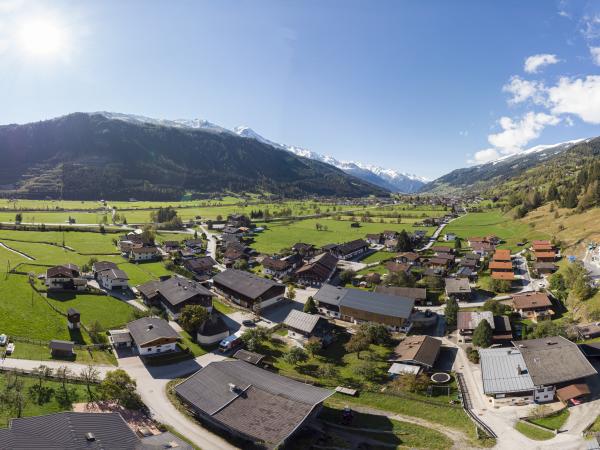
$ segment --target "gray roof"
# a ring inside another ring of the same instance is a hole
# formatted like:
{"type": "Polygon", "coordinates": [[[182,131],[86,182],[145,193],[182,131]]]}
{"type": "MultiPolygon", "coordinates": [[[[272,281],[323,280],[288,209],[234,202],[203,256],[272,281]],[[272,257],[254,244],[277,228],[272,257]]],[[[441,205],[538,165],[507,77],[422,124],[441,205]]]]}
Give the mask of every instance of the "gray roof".
{"type": "Polygon", "coordinates": [[[398,296],[366,291],[357,289],[349,289],[332,286],[328,284],[324,284],[315,295],[314,298],[317,302],[352,308],[358,310],[395,317],[408,318],[413,310],[414,304],[414,299],[404,298],[400,302],[398,296]]]}
{"type": "Polygon", "coordinates": [[[51,340],[49,344],[49,348],[53,350],[60,350],[69,351],[73,350],[75,344],[73,341],[55,340],[51,340]]]}
{"type": "Polygon", "coordinates": [[[471,290],[468,279],[464,278],[445,278],[445,289],[448,294],[452,294],[471,293],[471,290]]]}
{"type": "Polygon", "coordinates": [[[243,295],[252,299],[256,299],[258,298],[274,286],[283,286],[282,284],[263,278],[257,276],[251,273],[234,269],[228,269],[214,276],[213,281],[243,295]]]}
{"type": "Polygon", "coordinates": [[[345,294],[346,289],[328,284],[324,284],[317,292],[314,296],[314,300],[320,303],[324,303],[332,305],[339,306],[342,298],[345,294]]]}
{"type": "Polygon", "coordinates": [[[461,330],[475,330],[481,321],[485,320],[489,323],[491,328],[495,330],[495,323],[493,313],[490,311],[459,311],[457,315],[457,328],[461,330]]]}
{"type": "Polygon", "coordinates": [[[426,288],[403,287],[391,286],[376,286],[374,291],[380,293],[384,294],[393,295],[409,300],[426,299],[426,288]]]}
{"type": "Polygon", "coordinates": [[[225,360],[225,361],[212,362],[175,387],[177,394],[197,409],[211,416],[216,420],[237,431],[272,445],[280,443],[299,426],[314,407],[333,394],[332,391],[316,387],[293,380],[262,369],[242,361],[225,360]],[[230,384],[234,385],[235,389],[230,389],[230,384]]]}
{"type": "Polygon", "coordinates": [[[166,320],[155,317],[144,317],[128,323],[127,327],[134,341],[140,346],[161,338],[178,338],[179,336],[177,332],[172,328],[166,320]]]}
{"type": "Polygon", "coordinates": [[[535,385],[550,385],[579,379],[598,374],[597,372],[576,344],[559,336],[512,342],[519,349],[527,366],[528,370],[535,385]]]}
{"type": "Polygon", "coordinates": [[[409,318],[414,306],[414,300],[410,299],[403,301],[398,301],[398,296],[365,291],[357,289],[346,289],[346,293],[341,300],[341,305],[347,307],[363,311],[389,316],[405,318],[409,318]]]}
{"type": "Polygon", "coordinates": [[[114,279],[112,280],[119,279],[128,280],[129,278],[128,276],[123,270],[119,269],[107,269],[109,270],[102,271],[102,273],[106,272],[106,276],[110,279],[114,279]]]}
{"type": "Polygon", "coordinates": [[[157,290],[168,303],[172,305],[177,305],[186,301],[198,295],[212,297],[213,295],[211,292],[199,283],[183,277],[174,276],[158,284],[157,290]]]}
{"type": "Polygon", "coordinates": [[[500,393],[508,393],[521,392],[533,390],[534,384],[520,351],[514,348],[498,348],[494,349],[479,349],[481,370],[484,392],[489,395],[500,393]]]}
{"type": "Polygon", "coordinates": [[[136,435],[129,427],[119,413],[89,413],[64,412],[40,416],[12,419],[8,429],[0,429],[0,450],[78,450],[82,449],[93,450],[108,449],[135,450],[145,448],[136,435]],[[95,439],[91,442],[86,439],[86,433],[92,433],[95,439]]]}
{"type": "Polygon", "coordinates": [[[320,315],[313,315],[297,310],[291,310],[288,315],[285,319],[283,323],[287,326],[307,333],[312,333],[320,318],[320,315]]]}
{"type": "Polygon", "coordinates": [[[118,267],[116,263],[109,261],[100,261],[93,263],[92,268],[93,272],[100,272],[111,269],[117,269],[118,267]]]}
{"type": "Polygon", "coordinates": [[[233,358],[244,361],[251,364],[258,365],[265,357],[265,355],[249,351],[244,349],[239,349],[233,356],[233,358]]]}
{"type": "Polygon", "coordinates": [[[229,383],[233,383],[242,391],[251,386],[267,391],[273,394],[288,398],[297,402],[315,404],[322,402],[331,395],[332,391],[316,387],[290,379],[241,361],[225,360],[210,363],[183,382],[176,386],[176,392],[198,408],[212,416],[240,394],[229,390],[229,383]]]}

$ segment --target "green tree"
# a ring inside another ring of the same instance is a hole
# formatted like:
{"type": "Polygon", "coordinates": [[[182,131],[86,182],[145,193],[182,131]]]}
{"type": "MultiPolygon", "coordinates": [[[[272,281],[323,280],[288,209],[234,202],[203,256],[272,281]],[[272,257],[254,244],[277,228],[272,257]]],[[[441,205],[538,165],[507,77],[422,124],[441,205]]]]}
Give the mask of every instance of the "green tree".
{"type": "Polygon", "coordinates": [[[356,272],[352,270],[346,269],[348,270],[344,270],[340,273],[339,278],[342,284],[347,284],[351,282],[356,275],[356,272]]]}
{"type": "Polygon", "coordinates": [[[284,360],[291,365],[295,366],[307,360],[308,357],[305,351],[299,347],[294,347],[284,356],[284,360]]]}
{"type": "Polygon", "coordinates": [[[457,315],[459,310],[459,306],[456,300],[451,296],[447,301],[445,307],[445,313],[446,323],[450,326],[456,326],[457,322],[457,315]]]}
{"type": "Polygon", "coordinates": [[[511,282],[507,280],[504,280],[492,279],[490,283],[490,288],[495,292],[503,293],[508,292],[511,290],[511,282]]]}
{"type": "Polygon", "coordinates": [[[426,375],[422,374],[417,375],[415,374],[404,374],[394,378],[390,384],[390,388],[395,391],[400,392],[411,392],[413,393],[424,392],[427,388],[429,384],[429,381],[426,375]]]}
{"type": "Polygon", "coordinates": [[[314,300],[312,296],[309,296],[307,300],[304,305],[303,310],[305,313],[312,314],[316,314],[318,311],[317,307],[314,300]]]}
{"type": "Polygon", "coordinates": [[[462,246],[462,240],[457,235],[454,240],[454,247],[456,250],[460,250],[462,246]]]}
{"type": "Polygon", "coordinates": [[[252,351],[256,351],[260,349],[263,343],[269,339],[269,331],[262,327],[257,327],[253,328],[246,329],[241,338],[245,345],[248,350],[252,351]]]}
{"type": "Polygon", "coordinates": [[[15,222],[16,224],[20,224],[22,221],[23,216],[20,212],[15,215],[15,222]]]}
{"type": "Polygon", "coordinates": [[[369,349],[370,345],[369,339],[364,333],[360,332],[360,331],[351,336],[350,340],[344,345],[345,350],[350,353],[356,353],[359,360],[360,358],[360,353],[369,349]]]}
{"type": "Polygon", "coordinates": [[[366,323],[362,323],[359,327],[359,333],[364,334],[367,338],[369,343],[380,345],[388,345],[391,341],[391,335],[387,327],[381,324],[370,322],[366,323]]]}
{"type": "Polygon", "coordinates": [[[289,300],[294,300],[296,297],[296,292],[295,288],[293,284],[289,284],[287,287],[287,298],[291,299],[289,300]]]}
{"type": "Polygon", "coordinates": [[[487,320],[481,320],[475,329],[473,333],[472,341],[475,346],[487,348],[492,344],[493,332],[492,328],[487,320]]]}
{"type": "Polygon", "coordinates": [[[88,396],[89,401],[92,402],[94,399],[94,394],[90,386],[97,384],[99,380],[100,374],[98,369],[92,365],[89,365],[80,371],[80,377],[86,385],[88,396]]]}
{"type": "Polygon", "coordinates": [[[506,313],[506,312],[509,308],[505,305],[496,300],[491,299],[486,301],[485,301],[483,305],[483,310],[492,312],[493,315],[502,315],[506,313]]]}
{"type": "Polygon", "coordinates": [[[206,308],[200,305],[185,305],[181,311],[179,322],[183,329],[189,333],[193,336],[201,325],[209,318],[209,314],[206,308]]]}
{"type": "Polygon", "coordinates": [[[355,372],[366,380],[369,381],[375,381],[378,376],[378,369],[376,365],[373,361],[363,361],[355,367],[355,372]]]}
{"type": "Polygon", "coordinates": [[[312,338],[308,339],[304,346],[304,348],[308,354],[312,357],[313,357],[317,354],[318,354],[322,347],[322,340],[316,337],[310,337],[312,338]]]}
{"type": "Polygon", "coordinates": [[[137,386],[136,381],[129,376],[123,369],[117,369],[112,371],[107,372],[105,377],[100,383],[98,387],[98,391],[102,399],[107,400],[112,400],[124,407],[130,409],[138,409],[143,405],[140,397],[136,390],[137,386]]]}

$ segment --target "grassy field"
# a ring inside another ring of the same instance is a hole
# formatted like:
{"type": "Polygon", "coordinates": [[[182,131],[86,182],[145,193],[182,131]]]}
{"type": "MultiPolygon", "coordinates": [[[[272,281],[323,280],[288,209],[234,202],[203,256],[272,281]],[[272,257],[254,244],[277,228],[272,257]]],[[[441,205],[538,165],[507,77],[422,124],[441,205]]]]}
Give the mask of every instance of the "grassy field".
{"type": "Polygon", "coordinates": [[[360,261],[363,263],[369,264],[371,263],[385,261],[391,259],[395,256],[394,252],[381,251],[377,251],[369,255],[365,258],[360,261]]]}
{"type": "Polygon", "coordinates": [[[515,429],[530,439],[539,441],[552,439],[556,436],[552,431],[543,430],[534,426],[521,421],[520,421],[515,424],[515,429]]]}
{"type": "Polygon", "coordinates": [[[341,243],[365,237],[366,234],[377,233],[387,230],[393,230],[397,231],[406,230],[411,233],[417,229],[426,229],[430,235],[434,230],[423,228],[416,228],[408,224],[364,223],[358,228],[352,228],[349,221],[339,221],[331,219],[307,219],[302,221],[273,223],[266,224],[267,229],[255,237],[254,248],[263,253],[273,253],[292,246],[295,242],[305,242],[320,246],[330,243],[341,243]],[[327,231],[319,231],[315,228],[317,223],[327,227],[327,231]]]}
{"type": "Polygon", "coordinates": [[[96,350],[92,351],[79,349],[75,351],[75,357],[68,359],[53,358],[47,346],[23,342],[15,342],[15,350],[9,358],[24,359],[44,361],[64,361],[75,362],[81,364],[92,364],[117,365],[117,361],[111,350],[96,350]]]}
{"type": "MultiPolygon", "coordinates": [[[[23,391],[27,399],[26,405],[23,411],[23,417],[27,417],[54,413],[64,411],[68,411],[72,409],[72,403],[80,402],[84,402],[88,400],[86,386],[81,384],[67,384],[66,393],[60,382],[52,381],[45,381],[43,385],[46,389],[46,398],[40,398],[29,393],[30,389],[38,383],[37,379],[30,377],[22,376],[21,379],[24,383],[23,391]]],[[[0,427],[7,427],[9,418],[16,417],[15,411],[8,405],[5,404],[0,407],[0,427]]],[[[6,389],[7,375],[0,372],[0,391],[6,389]]]]}
{"type": "MultiPolygon", "coordinates": [[[[376,430],[379,433],[365,433],[360,430],[360,435],[379,440],[384,440],[384,442],[390,442],[400,446],[412,448],[445,449],[452,447],[453,443],[450,439],[438,431],[414,424],[406,422],[388,419],[388,417],[354,412],[352,423],[349,428],[360,428],[376,430]]],[[[338,408],[334,408],[325,406],[318,417],[322,421],[334,424],[340,424],[342,421],[342,409],[338,408]]]]}
{"type": "Polygon", "coordinates": [[[546,417],[535,419],[529,419],[529,423],[530,422],[548,429],[553,430],[559,430],[564,424],[567,421],[570,414],[568,409],[566,408],[556,414],[551,415],[546,417]]]}
{"type": "Polygon", "coordinates": [[[66,313],[69,308],[75,308],[81,313],[81,322],[85,325],[89,327],[93,322],[98,321],[104,329],[120,327],[133,319],[133,307],[126,303],[112,297],[103,295],[60,293],[48,294],[48,301],[58,309],[66,313]]]}
{"type": "Polygon", "coordinates": [[[573,210],[563,209],[558,208],[553,212],[550,211],[550,206],[546,205],[530,213],[522,219],[524,223],[530,223],[534,225],[536,229],[549,235],[554,236],[565,244],[567,254],[571,254],[581,257],[585,254],[585,248],[590,241],[600,242],[600,229],[597,224],[600,223],[600,208],[593,208],[580,214],[573,214],[573,210]]]}
{"type": "Polygon", "coordinates": [[[453,221],[444,229],[444,233],[454,233],[465,241],[470,237],[493,235],[500,237],[504,241],[498,248],[508,248],[515,251],[523,248],[516,245],[526,240],[541,239],[547,239],[551,237],[548,233],[532,228],[522,221],[514,219],[498,210],[487,211],[489,212],[475,213],[470,213],[453,221]]]}

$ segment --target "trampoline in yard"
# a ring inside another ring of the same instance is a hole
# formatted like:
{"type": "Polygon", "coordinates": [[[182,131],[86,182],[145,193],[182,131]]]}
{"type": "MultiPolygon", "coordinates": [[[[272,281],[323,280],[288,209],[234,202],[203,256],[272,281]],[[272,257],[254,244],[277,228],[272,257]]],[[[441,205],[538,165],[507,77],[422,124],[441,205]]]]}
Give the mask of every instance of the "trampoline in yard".
{"type": "Polygon", "coordinates": [[[439,372],[431,375],[431,379],[433,383],[440,384],[447,383],[450,381],[451,377],[448,373],[439,372]]]}

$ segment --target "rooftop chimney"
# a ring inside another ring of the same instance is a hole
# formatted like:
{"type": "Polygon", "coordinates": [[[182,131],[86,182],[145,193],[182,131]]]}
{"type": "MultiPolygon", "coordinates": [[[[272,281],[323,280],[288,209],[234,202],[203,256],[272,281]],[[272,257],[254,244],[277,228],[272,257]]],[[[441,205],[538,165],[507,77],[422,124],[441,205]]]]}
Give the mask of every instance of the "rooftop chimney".
{"type": "Polygon", "coordinates": [[[86,441],[91,442],[95,441],[96,439],[94,434],[90,432],[89,432],[85,434],[86,441]]]}
{"type": "Polygon", "coordinates": [[[237,386],[233,383],[228,383],[229,388],[230,392],[236,393],[235,392],[237,391],[237,386]]]}

